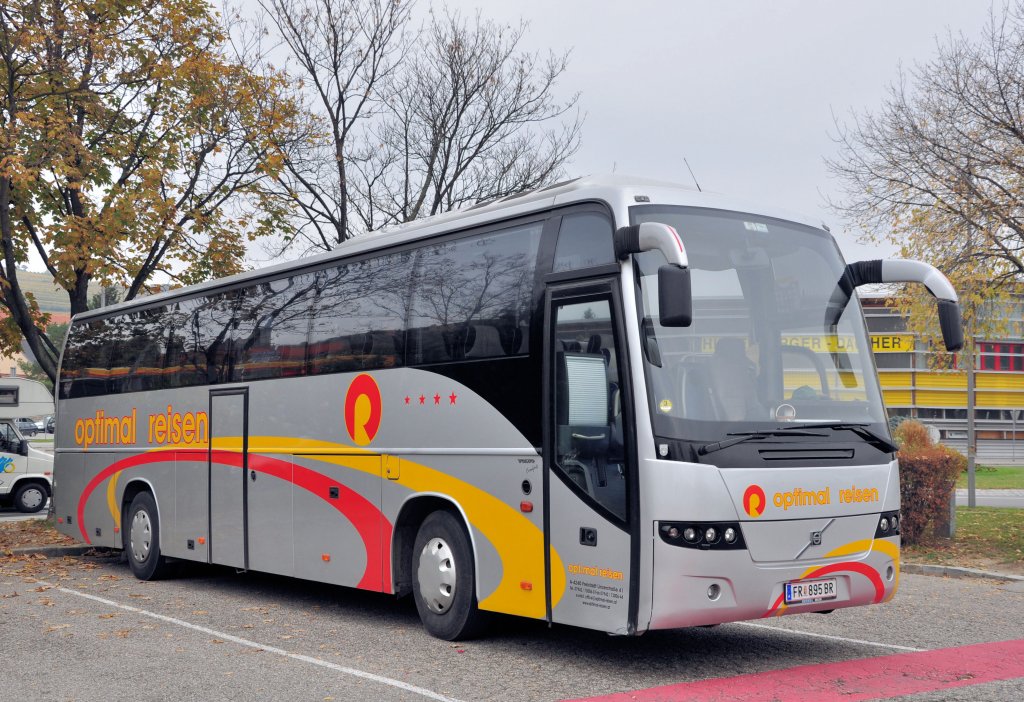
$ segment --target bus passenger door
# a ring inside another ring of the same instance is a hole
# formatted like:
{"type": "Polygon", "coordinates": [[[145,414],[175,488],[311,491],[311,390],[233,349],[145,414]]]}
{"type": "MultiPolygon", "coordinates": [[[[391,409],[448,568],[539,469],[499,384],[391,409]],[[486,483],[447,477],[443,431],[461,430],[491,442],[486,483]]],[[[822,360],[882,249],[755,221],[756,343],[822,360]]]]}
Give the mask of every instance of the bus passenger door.
{"type": "Polygon", "coordinates": [[[210,390],[210,451],[209,455],[210,517],[210,562],[244,569],[248,567],[247,520],[248,428],[247,424],[248,402],[248,389],[210,390]]]}
{"type": "Polygon", "coordinates": [[[548,501],[547,519],[549,593],[552,621],[628,634],[631,620],[631,581],[635,546],[631,527],[634,463],[626,418],[622,376],[627,375],[622,341],[617,341],[616,299],[610,283],[589,283],[549,289],[546,302],[545,367],[545,459],[548,501]]]}

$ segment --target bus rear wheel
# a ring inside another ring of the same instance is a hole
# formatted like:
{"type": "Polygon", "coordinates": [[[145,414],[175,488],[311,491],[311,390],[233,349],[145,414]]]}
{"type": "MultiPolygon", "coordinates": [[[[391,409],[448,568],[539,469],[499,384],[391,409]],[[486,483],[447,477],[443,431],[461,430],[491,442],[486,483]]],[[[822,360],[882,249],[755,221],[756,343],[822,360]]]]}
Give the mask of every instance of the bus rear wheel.
{"type": "Polygon", "coordinates": [[[135,577],[141,580],[155,580],[166,576],[169,570],[166,560],[160,553],[160,533],[157,508],[154,498],[147,492],[140,492],[133,500],[127,511],[127,527],[124,532],[125,546],[130,567],[135,577]]]}
{"type": "Polygon", "coordinates": [[[414,544],[411,568],[414,578],[414,598],[419,615],[428,633],[438,638],[451,641],[469,639],[480,633],[486,622],[484,614],[477,608],[474,567],[469,539],[460,521],[449,512],[437,511],[429,515],[421,525],[414,544]]]}

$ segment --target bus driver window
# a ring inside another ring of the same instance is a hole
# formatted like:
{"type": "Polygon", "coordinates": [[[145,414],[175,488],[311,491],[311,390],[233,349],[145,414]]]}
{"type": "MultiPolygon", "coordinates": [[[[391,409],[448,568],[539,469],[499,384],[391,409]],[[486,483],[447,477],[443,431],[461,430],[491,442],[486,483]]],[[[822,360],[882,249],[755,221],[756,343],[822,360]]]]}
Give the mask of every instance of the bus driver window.
{"type": "Polygon", "coordinates": [[[626,462],[623,442],[619,375],[616,362],[610,306],[608,300],[594,300],[589,302],[566,304],[556,308],[555,359],[555,410],[556,432],[555,465],[569,480],[618,518],[626,519],[626,462]]]}

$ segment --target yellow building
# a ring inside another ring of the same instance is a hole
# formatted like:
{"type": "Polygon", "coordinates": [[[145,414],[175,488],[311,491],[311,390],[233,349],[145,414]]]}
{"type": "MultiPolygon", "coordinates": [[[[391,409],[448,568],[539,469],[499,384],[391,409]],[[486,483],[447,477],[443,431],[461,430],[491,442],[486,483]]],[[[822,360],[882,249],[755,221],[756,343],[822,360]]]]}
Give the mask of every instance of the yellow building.
{"type": "MultiPolygon", "coordinates": [[[[885,306],[885,298],[866,296],[861,299],[870,334],[884,398],[890,417],[900,416],[914,418],[937,428],[945,442],[955,445],[967,442],[967,373],[963,370],[937,370],[930,367],[928,350],[906,330],[905,322],[896,310],[885,306]]],[[[1011,339],[978,341],[977,369],[975,375],[975,415],[978,441],[1008,441],[1013,438],[1024,439],[1024,341],[1011,339]]],[[[1024,459],[1024,442],[1020,451],[1024,459]]]]}

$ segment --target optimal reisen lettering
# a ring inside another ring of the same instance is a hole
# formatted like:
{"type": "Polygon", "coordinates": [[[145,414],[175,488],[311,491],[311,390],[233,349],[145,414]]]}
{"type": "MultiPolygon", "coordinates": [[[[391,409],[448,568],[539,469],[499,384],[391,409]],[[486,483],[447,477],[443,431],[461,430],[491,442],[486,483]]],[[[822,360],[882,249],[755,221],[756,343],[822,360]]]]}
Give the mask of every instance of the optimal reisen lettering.
{"type": "MultiPolygon", "coordinates": [[[[209,420],[206,412],[178,412],[169,404],[165,412],[148,415],[146,423],[146,442],[151,445],[202,445],[208,443],[209,429],[209,420]]],[[[77,420],[74,426],[75,442],[85,450],[92,446],[133,445],[138,444],[138,411],[133,407],[130,413],[120,416],[109,416],[101,409],[96,411],[94,416],[77,420]]]]}

